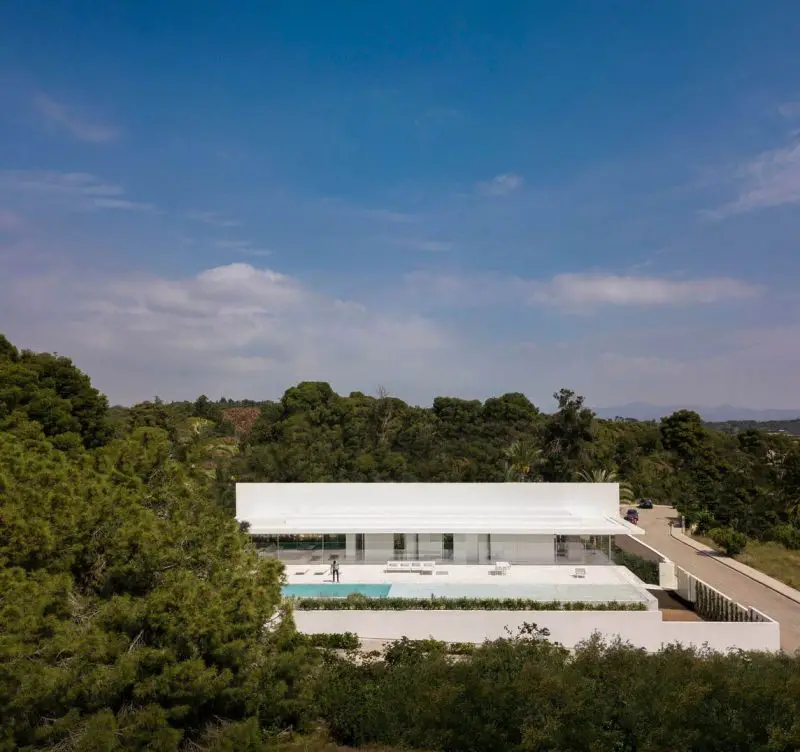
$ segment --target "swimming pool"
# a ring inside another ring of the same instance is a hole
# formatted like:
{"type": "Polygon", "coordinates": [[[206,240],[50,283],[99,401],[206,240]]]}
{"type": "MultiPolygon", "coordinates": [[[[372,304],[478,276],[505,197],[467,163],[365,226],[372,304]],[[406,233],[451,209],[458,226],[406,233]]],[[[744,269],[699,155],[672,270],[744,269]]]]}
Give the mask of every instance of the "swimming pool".
{"type": "Polygon", "coordinates": [[[517,583],[513,584],[443,583],[318,583],[285,584],[282,588],[282,594],[287,597],[310,598],[344,598],[353,594],[359,594],[369,598],[403,598],[416,599],[439,598],[511,599],[520,598],[544,602],[554,601],[567,602],[647,602],[647,597],[633,584],[535,584],[517,583]]]}
{"type": "Polygon", "coordinates": [[[287,597],[312,598],[322,598],[326,597],[339,598],[344,598],[350,595],[358,594],[371,598],[386,598],[392,588],[392,584],[342,583],[323,583],[317,584],[303,583],[301,584],[292,584],[283,586],[281,590],[282,594],[287,597]]]}

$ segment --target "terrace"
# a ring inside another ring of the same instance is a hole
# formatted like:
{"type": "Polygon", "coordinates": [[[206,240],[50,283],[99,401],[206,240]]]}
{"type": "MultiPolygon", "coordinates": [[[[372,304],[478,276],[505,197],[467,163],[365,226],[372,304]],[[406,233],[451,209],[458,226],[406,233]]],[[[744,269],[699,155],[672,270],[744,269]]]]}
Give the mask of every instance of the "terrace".
{"type": "Polygon", "coordinates": [[[437,566],[436,574],[422,574],[414,572],[386,572],[386,566],[362,564],[357,566],[341,566],[339,586],[333,584],[329,568],[287,565],[285,595],[301,597],[340,597],[359,592],[369,597],[411,598],[422,599],[431,598],[520,599],[544,602],[578,603],[610,603],[643,604],[650,610],[658,609],[658,602],[643,583],[626,568],[612,565],[572,567],[558,565],[540,566],[512,565],[505,574],[499,575],[492,566],[472,565],[437,566]],[[576,570],[582,570],[584,576],[576,576],[576,570]]]}

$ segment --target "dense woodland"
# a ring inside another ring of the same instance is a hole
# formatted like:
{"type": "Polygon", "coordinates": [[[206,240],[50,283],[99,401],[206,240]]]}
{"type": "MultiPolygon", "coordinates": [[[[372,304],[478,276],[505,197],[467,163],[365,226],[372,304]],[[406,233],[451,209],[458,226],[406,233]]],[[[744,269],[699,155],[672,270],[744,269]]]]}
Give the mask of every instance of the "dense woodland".
{"type": "Polygon", "coordinates": [[[573,655],[551,643],[535,628],[453,660],[442,646],[399,644],[385,655],[358,662],[324,649],[294,631],[290,607],[280,601],[281,564],[259,558],[233,518],[233,481],[621,481],[622,496],[673,503],[696,524],[734,547],[750,537],[800,548],[800,442],[750,428],[733,435],[707,428],[696,413],[680,411],[658,423],[598,420],[575,393],[561,389],[546,414],[519,393],[478,402],[441,396],[430,408],[412,407],[386,394],[337,396],[325,383],[303,383],[288,390],[279,402],[190,401],[166,404],[157,399],[128,408],[109,408],[107,401],[68,358],[19,350],[0,335],[0,750],[263,750],[291,745],[291,732],[329,733],[336,741],[356,746],[373,743],[432,750],[789,750],[800,748],[800,667],[799,658],[750,655],[714,656],[676,649],[649,656],[626,646],[589,644],[573,655]]]}

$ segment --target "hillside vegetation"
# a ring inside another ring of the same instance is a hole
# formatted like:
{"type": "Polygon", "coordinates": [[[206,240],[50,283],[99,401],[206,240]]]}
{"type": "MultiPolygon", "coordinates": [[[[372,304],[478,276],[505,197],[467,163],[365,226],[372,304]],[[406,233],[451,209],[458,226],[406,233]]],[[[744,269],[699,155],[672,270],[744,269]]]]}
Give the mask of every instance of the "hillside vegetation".
{"type": "Polygon", "coordinates": [[[233,404],[205,399],[168,404],[156,399],[128,408],[113,408],[68,358],[19,350],[0,335],[0,750],[250,750],[326,748],[325,734],[337,745],[491,752],[510,750],[793,750],[800,747],[800,658],[786,656],[716,655],[673,649],[650,656],[627,646],[590,643],[569,654],[534,626],[455,659],[441,645],[396,643],[386,654],[353,660],[296,633],[290,609],[280,599],[282,566],[259,558],[233,518],[233,481],[598,481],[619,478],[632,493],[675,502],[711,532],[796,544],[800,457],[796,443],[752,430],[733,437],[705,427],[695,413],[675,413],[660,424],[598,420],[571,391],[558,392],[556,412],[545,416],[521,394],[508,394],[482,403],[442,397],[429,408],[411,407],[387,395],[338,397],[325,383],[305,383],[289,389],[279,403],[233,404]],[[249,423],[225,411],[249,407],[249,423]]]}

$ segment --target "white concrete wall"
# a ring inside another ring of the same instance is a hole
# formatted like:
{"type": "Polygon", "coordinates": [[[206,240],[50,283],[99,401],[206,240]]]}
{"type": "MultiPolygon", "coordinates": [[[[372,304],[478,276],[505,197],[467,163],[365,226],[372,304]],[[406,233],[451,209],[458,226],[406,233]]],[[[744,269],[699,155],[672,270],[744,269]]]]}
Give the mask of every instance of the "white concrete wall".
{"type": "Polygon", "coordinates": [[[664,645],[679,641],[686,646],[701,648],[707,643],[712,650],[725,651],[730,649],[753,650],[767,650],[776,653],[780,648],[779,623],[772,621],[770,622],[663,622],[661,626],[661,640],[664,645]]]}
{"type": "Polygon", "coordinates": [[[706,644],[711,650],[724,651],[731,649],[778,651],[780,647],[779,627],[777,623],[731,623],[663,622],[659,611],[624,612],[600,611],[371,611],[297,611],[294,616],[298,629],[307,633],[353,632],[365,639],[398,639],[405,636],[411,639],[431,638],[451,642],[478,642],[507,636],[506,626],[514,632],[525,622],[548,628],[551,632],[550,639],[570,648],[598,632],[609,640],[618,636],[634,645],[652,652],[672,642],[700,647],[706,644]]]}

